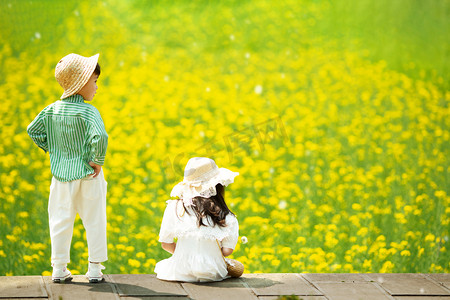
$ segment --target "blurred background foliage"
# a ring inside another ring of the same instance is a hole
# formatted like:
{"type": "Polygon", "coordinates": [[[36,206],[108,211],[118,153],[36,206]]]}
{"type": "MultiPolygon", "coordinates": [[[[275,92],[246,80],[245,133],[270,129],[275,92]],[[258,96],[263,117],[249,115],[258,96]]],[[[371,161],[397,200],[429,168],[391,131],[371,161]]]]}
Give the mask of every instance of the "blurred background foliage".
{"type": "MultiPolygon", "coordinates": [[[[50,0],[28,1],[13,1],[1,0],[0,24],[2,39],[12,47],[14,56],[25,51],[35,53],[59,49],[89,50],[93,47],[84,40],[88,34],[97,47],[111,47],[110,42],[96,27],[113,25],[116,34],[128,41],[138,43],[147,49],[162,47],[169,51],[178,47],[195,49],[199,52],[206,51],[225,51],[230,48],[257,51],[279,51],[287,47],[307,47],[316,38],[336,41],[335,47],[345,50],[360,51],[372,61],[385,60],[389,67],[415,77],[433,76],[441,86],[448,89],[448,84],[450,40],[448,33],[450,29],[449,12],[450,0],[430,1],[410,0],[388,1],[353,0],[347,1],[301,1],[293,4],[288,1],[170,1],[104,1],[120,27],[127,25],[127,37],[112,24],[101,23],[105,18],[101,10],[94,15],[95,19],[87,22],[81,13],[79,7],[88,3],[83,1],[54,1],[50,0]],[[80,22],[76,27],[78,42],[67,38],[68,31],[73,29],[66,22],[68,17],[73,17],[80,22]],[[231,31],[241,33],[241,43],[231,43],[228,36],[231,31]],[[201,30],[198,26],[204,25],[205,20],[212,30],[201,30]],[[176,16],[183,15],[189,19],[187,24],[176,16]],[[90,29],[85,23],[95,24],[90,29]],[[167,20],[174,22],[167,26],[167,20]],[[273,27],[277,30],[266,30],[273,27]]],[[[122,43],[118,49],[128,46],[122,43]]]]}
{"type": "MultiPolygon", "coordinates": [[[[105,169],[108,185],[108,273],[152,273],[155,262],[168,256],[157,244],[160,220],[171,189],[182,177],[182,170],[190,156],[214,157],[218,164],[241,174],[227,191],[227,201],[240,220],[240,235],[248,237],[248,243],[239,243],[233,257],[244,262],[248,272],[448,272],[450,259],[448,252],[450,210],[449,119],[449,1],[388,0],[312,1],[122,1],[116,0],[94,1],[10,1],[0,0],[0,87],[2,127],[0,133],[0,275],[50,274],[50,246],[46,210],[50,177],[48,158],[26,136],[25,128],[42,108],[58,99],[62,91],[54,79],[54,67],[60,58],[72,52],[87,56],[99,53],[102,69],[98,94],[92,103],[101,111],[110,139],[105,169]]],[[[75,274],[85,272],[87,251],[82,223],[76,220],[69,267],[75,274]]]]}

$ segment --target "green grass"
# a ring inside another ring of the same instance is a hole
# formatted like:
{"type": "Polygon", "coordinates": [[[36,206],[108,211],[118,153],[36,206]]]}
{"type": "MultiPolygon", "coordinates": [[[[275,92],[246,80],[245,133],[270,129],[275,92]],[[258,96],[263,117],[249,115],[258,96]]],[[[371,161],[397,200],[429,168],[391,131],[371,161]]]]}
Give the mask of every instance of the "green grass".
{"type": "Polygon", "coordinates": [[[349,1],[327,1],[329,8],[316,23],[317,33],[322,36],[336,38],[338,43],[343,49],[354,50],[368,50],[368,56],[374,61],[385,60],[389,68],[397,70],[417,78],[433,77],[442,88],[449,89],[449,77],[450,33],[450,0],[438,1],[404,0],[393,1],[383,0],[378,1],[362,0],[351,0],[349,1]]]}

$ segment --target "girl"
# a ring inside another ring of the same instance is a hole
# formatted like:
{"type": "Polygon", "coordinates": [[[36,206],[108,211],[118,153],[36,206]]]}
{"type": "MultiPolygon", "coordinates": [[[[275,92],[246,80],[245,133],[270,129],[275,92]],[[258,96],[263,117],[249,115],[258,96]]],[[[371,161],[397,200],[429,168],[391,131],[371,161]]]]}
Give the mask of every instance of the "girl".
{"type": "Polygon", "coordinates": [[[193,282],[218,281],[228,278],[227,267],[223,257],[231,254],[236,246],[238,238],[238,222],[235,216],[226,205],[224,198],[224,187],[233,182],[238,173],[224,168],[219,169],[213,160],[208,158],[195,157],[189,160],[184,170],[184,180],[176,185],[171,192],[171,197],[178,197],[178,200],[168,200],[161,226],[159,238],[163,249],[174,255],[169,258],[158,262],[154,268],[158,278],[163,280],[193,282]]]}

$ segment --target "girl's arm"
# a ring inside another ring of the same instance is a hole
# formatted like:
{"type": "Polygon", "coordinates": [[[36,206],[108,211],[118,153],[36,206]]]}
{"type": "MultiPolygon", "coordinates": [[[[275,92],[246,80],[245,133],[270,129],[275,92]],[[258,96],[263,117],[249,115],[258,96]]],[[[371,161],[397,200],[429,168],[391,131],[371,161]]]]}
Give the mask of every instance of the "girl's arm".
{"type": "Polygon", "coordinates": [[[231,248],[223,247],[221,248],[223,256],[225,256],[225,257],[230,255],[232,254],[234,250],[231,248]]]}
{"type": "Polygon", "coordinates": [[[224,257],[228,256],[233,253],[235,247],[237,243],[239,235],[239,229],[237,219],[233,216],[227,215],[227,226],[230,226],[229,232],[231,232],[222,240],[221,245],[221,250],[224,257]]]}
{"type": "Polygon", "coordinates": [[[176,243],[167,243],[161,242],[161,245],[164,250],[172,254],[174,253],[176,247],[176,243]]]}

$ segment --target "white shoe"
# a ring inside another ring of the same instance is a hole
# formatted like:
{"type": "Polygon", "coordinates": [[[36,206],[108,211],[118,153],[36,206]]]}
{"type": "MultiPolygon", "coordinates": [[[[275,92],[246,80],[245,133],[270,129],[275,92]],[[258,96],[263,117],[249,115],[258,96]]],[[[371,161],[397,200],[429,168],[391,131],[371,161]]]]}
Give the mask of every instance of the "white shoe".
{"type": "Polygon", "coordinates": [[[62,283],[67,282],[72,280],[72,275],[70,271],[68,270],[66,266],[55,266],[54,264],[53,268],[52,277],[52,281],[56,283],[62,283]]]}
{"type": "Polygon", "coordinates": [[[105,268],[102,264],[98,263],[89,263],[89,266],[88,271],[86,274],[86,276],[90,283],[96,283],[101,282],[104,280],[102,271],[101,270],[105,269],[105,268]]]}

